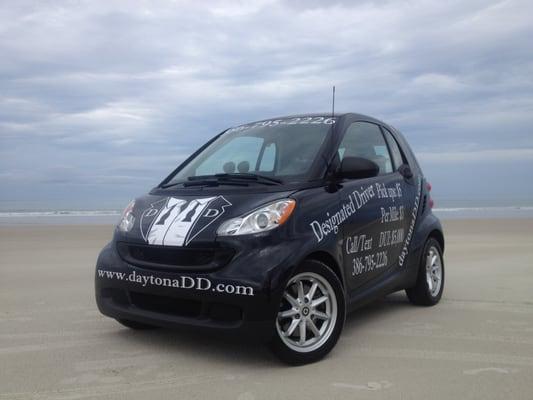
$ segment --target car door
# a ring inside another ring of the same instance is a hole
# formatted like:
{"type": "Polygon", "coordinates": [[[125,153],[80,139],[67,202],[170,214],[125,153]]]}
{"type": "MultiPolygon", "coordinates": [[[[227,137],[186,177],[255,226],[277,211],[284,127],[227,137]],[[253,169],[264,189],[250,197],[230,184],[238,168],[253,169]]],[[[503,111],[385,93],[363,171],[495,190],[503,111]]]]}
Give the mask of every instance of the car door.
{"type": "Polygon", "coordinates": [[[386,248],[389,256],[389,268],[401,268],[403,264],[403,259],[408,252],[409,244],[418,210],[420,187],[420,178],[413,176],[406,176],[400,172],[402,167],[409,167],[408,170],[413,171],[409,165],[407,159],[399,144],[390,131],[386,128],[382,126],[382,131],[386,140],[392,160],[393,171],[391,178],[401,194],[392,205],[385,205],[381,211],[383,229],[380,234],[380,248],[386,248]]]}
{"type": "Polygon", "coordinates": [[[358,121],[351,124],[346,130],[338,149],[340,159],[347,157],[361,157],[374,161],[379,167],[379,174],[375,177],[363,179],[343,180],[339,193],[346,218],[343,224],[343,265],[349,289],[352,290],[377,278],[394,265],[399,255],[406,227],[403,178],[396,170],[396,165],[391,156],[389,146],[379,125],[364,121],[358,121]]]}

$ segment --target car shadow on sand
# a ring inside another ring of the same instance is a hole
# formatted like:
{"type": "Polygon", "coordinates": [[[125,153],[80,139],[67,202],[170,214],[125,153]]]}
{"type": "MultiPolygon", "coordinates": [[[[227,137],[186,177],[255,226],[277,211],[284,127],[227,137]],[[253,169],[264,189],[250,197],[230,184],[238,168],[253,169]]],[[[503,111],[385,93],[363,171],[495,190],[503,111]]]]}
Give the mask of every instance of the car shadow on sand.
{"type": "MultiPolygon", "coordinates": [[[[117,331],[109,334],[115,336],[120,336],[120,340],[124,341],[138,349],[149,350],[153,355],[162,354],[176,354],[177,360],[183,362],[193,358],[198,359],[202,358],[216,364],[226,365],[231,364],[246,365],[250,367],[261,367],[265,368],[274,367],[279,368],[282,364],[269,350],[267,344],[255,341],[235,335],[221,335],[214,332],[203,330],[177,330],[165,329],[143,330],[138,331],[117,327],[117,331]]],[[[388,314],[411,306],[404,294],[394,294],[385,298],[377,300],[349,314],[346,321],[340,340],[333,352],[327,357],[334,358],[336,351],[343,352],[342,347],[353,341],[346,341],[344,345],[342,338],[351,337],[357,343],[357,336],[366,326],[382,319],[388,314]]]]}

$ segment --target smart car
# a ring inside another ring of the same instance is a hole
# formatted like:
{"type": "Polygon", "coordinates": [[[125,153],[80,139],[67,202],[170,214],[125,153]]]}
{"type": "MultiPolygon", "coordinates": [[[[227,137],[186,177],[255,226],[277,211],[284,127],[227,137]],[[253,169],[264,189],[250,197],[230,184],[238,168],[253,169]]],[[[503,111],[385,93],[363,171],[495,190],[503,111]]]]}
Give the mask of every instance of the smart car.
{"type": "Polygon", "coordinates": [[[243,335],[267,342],[281,360],[293,364],[309,363],[324,357],[335,345],[343,328],[347,313],[368,302],[396,291],[405,290],[411,303],[428,306],[436,304],[442,296],[444,283],[444,236],[440,222],[432,212],[431,188],[406,140],[398,130],[376,119],[358,114],[348,113],[335,115],[319,114],[275,118],[232,127],[214,137],[190,156],[156,187],[127,205],[115,230],[113,239],[101,252],[97,260],[95,278],[96,302],[101,312],[130,328],[141,329],[154,327],[208,329],[233,335],[243,335]]]}

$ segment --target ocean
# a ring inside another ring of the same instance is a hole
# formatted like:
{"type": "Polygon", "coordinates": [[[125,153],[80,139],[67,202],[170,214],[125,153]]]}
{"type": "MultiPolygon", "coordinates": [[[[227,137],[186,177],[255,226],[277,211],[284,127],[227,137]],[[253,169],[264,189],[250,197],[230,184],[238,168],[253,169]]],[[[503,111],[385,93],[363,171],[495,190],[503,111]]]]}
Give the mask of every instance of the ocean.
{"type": "MultiPolygon", "coordinates": [[[[31,225],[66,224],[70,225],[75,224],[113,224],[117,222],[121,214],[121,210],[14,210],[12,211],[0,211],[0,225],[31,225]]],[[[472,218],[476,219],[493,218],[533,218],[533,205],[501,206],[472,206],[439,207],[434,208],[433,211],[438,217],[444,220],[449,219],[468,219],[472,218]]]]}

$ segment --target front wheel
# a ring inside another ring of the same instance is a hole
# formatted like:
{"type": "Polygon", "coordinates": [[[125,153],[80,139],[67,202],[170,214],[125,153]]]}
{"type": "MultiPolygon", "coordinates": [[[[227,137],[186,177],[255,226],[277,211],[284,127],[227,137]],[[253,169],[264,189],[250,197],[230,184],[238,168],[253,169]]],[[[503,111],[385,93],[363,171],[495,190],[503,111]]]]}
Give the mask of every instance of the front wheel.
{"type": "Polygon", "coordinates": [[[324,263],[314,260],[307,260],[289,280],[284,291],[275,323],[275,331],[271,346],[275,354],[282,360],[290,364],[304,364],[316,361],[328,354],[335,345],[341,333],[345,319],[345,301],[342,285],[336,274],[324,263]]]}
{"type": "Polygon", "coordinates": [[[425,244],[420,262],[416,285],[412,288],[406,290],[407,296],[412,303],[418,305],[431,306],[437,304],[442,296],[444,285],[444,265],[442,249],[438,241],[433,238],[429,238],[425,244]]]}

